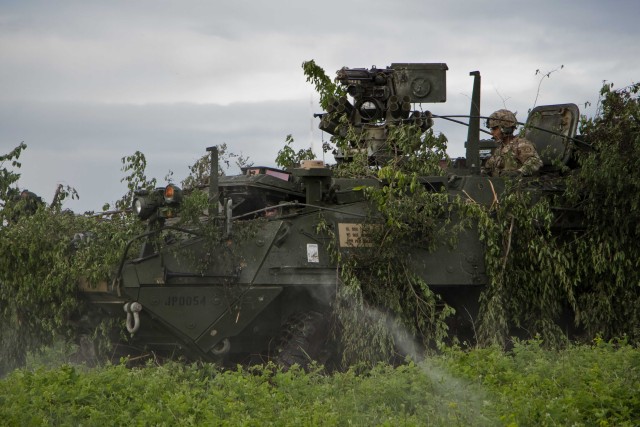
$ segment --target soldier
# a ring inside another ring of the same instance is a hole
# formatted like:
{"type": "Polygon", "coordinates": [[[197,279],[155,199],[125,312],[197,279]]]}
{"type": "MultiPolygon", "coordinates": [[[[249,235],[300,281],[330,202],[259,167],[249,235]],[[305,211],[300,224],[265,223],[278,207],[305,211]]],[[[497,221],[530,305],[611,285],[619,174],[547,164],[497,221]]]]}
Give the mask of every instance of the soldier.
{"type": "Polygon", "coordinates": [[[489,159],[485,163],[483,172],[493,176],[529,176],[534,174],[539,170],[543,163],[538,154],[533,144],[525,138],[514,136],[514,131],[517,126],[517,121],[515,116],[511,111],[504,109],[500,109],[491,114],[487,122],[487,126],[490,130],[493,138],[498,142],[498,145],[489,159]]]}

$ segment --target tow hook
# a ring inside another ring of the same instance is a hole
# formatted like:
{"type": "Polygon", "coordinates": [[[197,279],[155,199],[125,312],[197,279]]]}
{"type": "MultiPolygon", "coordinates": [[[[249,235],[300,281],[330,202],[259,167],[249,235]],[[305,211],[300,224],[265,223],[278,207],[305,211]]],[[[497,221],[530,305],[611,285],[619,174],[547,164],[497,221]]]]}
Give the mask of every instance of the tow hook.
{"type": "Polygon", "coordinates": [[[140,326],[140,322],[139,313],[142,309],[142,305],[137,302],[128,302],[124,304],[124,310],[127,315],[126,323],[126,327],[129,333],[133,336],[140,326]]]}

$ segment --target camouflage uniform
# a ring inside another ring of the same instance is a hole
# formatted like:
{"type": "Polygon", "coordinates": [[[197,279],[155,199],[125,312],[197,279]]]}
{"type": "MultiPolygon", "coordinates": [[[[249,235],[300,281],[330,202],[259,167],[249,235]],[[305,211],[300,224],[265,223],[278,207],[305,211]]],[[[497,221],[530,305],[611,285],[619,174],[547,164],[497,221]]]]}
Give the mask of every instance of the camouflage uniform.
{"type": "Polygon", "coordinates": [[[542,162],[532,143],[528,140],[520,137],[515,137],[509,144],[504,144],[500,141],[492,156],[488,159],[485,165],[485,170],[492,176],[497,176],[504,172],[521,172],[523,176],[528,176],[537,172],[542,165],[542,162]]]}
{"type": "MultiPolygon", "coordinates": [[[[538,171],[543,163],[538,154],[533,144],[525,138],[521,137],[515,137],[508,142],[498,141],[498,146],[494,151],[492,155],[486,162],[484,168],[486,172],[492,176],[498,176],[504,173],[513,174],[521,174],[525,176],[532,175],[538,171]]],[[[508,136],[512,134],[517,124],[514,114],[507,110],[498,110],[492,114],[487,122],[487,127],[491,128],[500,127],[504,136],[508,136]]]]}

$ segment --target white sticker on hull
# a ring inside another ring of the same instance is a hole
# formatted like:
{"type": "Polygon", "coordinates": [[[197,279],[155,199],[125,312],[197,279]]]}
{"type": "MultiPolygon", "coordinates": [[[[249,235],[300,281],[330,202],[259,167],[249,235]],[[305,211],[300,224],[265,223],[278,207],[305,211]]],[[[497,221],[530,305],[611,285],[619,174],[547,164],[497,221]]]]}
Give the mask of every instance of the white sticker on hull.
{"type": "Polygon", "coordinates": [[[319,257],[318,244],[313,244],[309,243],[308,245],[307,243],[307,254],[308,262],[311,263],[319,263],[319,257]]]}

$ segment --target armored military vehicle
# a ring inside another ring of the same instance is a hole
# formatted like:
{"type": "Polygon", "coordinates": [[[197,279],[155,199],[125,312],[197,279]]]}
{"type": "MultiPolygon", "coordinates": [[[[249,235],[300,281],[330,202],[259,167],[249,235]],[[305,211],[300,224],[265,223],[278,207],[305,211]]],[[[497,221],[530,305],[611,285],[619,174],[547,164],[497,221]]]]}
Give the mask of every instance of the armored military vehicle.
{"type": "MultiPolygon", "coordinates": [[[[117,354],[135,354],[134,349],[165,355],[182,355],[191,359],[240,362],[273,359],[286,366],[314,359],[325,361],[332,302],[338,282],[337,266],[330,256],[330,245],[346,251],[368,243],[363,240],[363,220],[372,214],[362,188],[383,185],[378,180],[335,177],[331,168],[318,161],[304,161],[297,167],[286,171],[270,167],[247,167],[237,176],[218,176],[217,147],[210,147],[211,173],[208,189],[210,206],[203,220],[214,233],[176,226],[174,217],[179,213],[183,191],[173,184],[148,192],[139,192],[132,206],[139,217],[149,223],[148,231],[130,242],[124,251],[113,282],[96,287],[82,286],[82,290],[92,309],[88,317],[95,321],[108,317],[125,320],[130,337],[117,354]],[[318,230],[319,217],[333,230],[334,236],[318,230]]],[[[339,69],[337,80],[349,95],[332,101],[327,112],[320,115],[320,129],[342,138],[340,119],[348,121],[367,151],[372,167],[390,156],[402,156],[385,142],[389,123],[410,122],[426,130],[438,119],[470,118],[465,158],[456,159],[444,174],[421,177],[420,183],[429,190],[470,197],[478,203],[491,204],[504,186],[503,179],[481,175],[481,164],[495,144],[480,137],[480,73],[473,72],[473,96],[469,115],[445,117],[413,109],[416,104],[446,102],[446,64],[398,64],[382,69],[339,69]]],[[[484,263],[484,249],[475,231],[460,232],[455,248],[442,244],[433,251],[407,244],[406,255],[414,271],[460,313],[473,317],[477,311],[479,292],[487,282],[484,263]]],[[[571,163],[579,111],[574,104],[535,107],[526,124],[526,137],[535,144],[544,161],[542,174],[552,174],[559,166],[571,163]]],[[[335,153],[337,162],[348,162],[353,154],[349,148],[335,153]]],[[[570,215],[558,215],[558,227],[573,226],[570,215]]]]}

